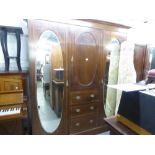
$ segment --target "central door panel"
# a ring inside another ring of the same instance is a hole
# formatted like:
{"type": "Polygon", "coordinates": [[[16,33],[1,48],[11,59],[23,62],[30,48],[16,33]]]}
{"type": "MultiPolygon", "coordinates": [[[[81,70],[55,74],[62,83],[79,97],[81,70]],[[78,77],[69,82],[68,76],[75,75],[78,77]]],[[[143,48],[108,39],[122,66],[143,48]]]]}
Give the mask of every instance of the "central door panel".
{"type": "Polygon", "coordinates": [[[100,43],[101,33],[98,33],[100,32],[96,30],[91,28],[81,27],[76,28],[74,27],[70,32],[70,37],[72,40],[71,48],[70,53],[70,76],[71,74],[70,82],[72,89],[79,90],[77,89],[95,88],[99,86],[100,79],[99,74],[99,59],[101,55],[100,46],[99,47],[100,43]]]}
{"type": "Polygon", "coordinates": [[[70,26],[68,37],[70,39],[69,44],[69,82],[69,109],[70,107],[69,113],[70,117],[69,121],[70,121],[69,129],[71,134],[76,134],[81,133],[95,129],[99,127],[102,123],[102,119],[104,114],[103,101],[103,88],[102,81],[104,74],[104,64],[105,62],[104,57],[105,55],[103,51],[103,42],[102,44],[103,36],[103,31],[94,28],[75,26],[70,26]]]}
{"type": "Polygon", "coordinates": [[[96,54],[98,49],[96,48],[98,48],[96,44],[96,40],[93,35],[92,33],[88,32],[85,33],[82,33],[76,40],[74,58],[75,56],[75,62],[73,62],[73,68],[77,68],[76,69],[72,71],[74,71],[77,78],[78,85],[83,86],[90,86],[93,82],[95,80],[94,78],[97,71],[97,64],[98,54],[96,54]]]}

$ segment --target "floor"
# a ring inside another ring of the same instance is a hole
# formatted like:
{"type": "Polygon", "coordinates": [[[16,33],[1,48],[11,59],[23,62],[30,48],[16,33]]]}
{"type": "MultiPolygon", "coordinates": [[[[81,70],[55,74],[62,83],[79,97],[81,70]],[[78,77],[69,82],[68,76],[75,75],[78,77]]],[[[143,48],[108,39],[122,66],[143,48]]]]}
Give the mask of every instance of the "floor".
{"type": "Polygon", "coordinates": [[[60,117],[59,119],[57,116],[51,107],[50,102],[50,96],[46,95],[46,99],[44,95],[44,94],[42,81],[38,81],[37,84],[37,94],[38,106],[40,107],[39,110],[39,114],[42,125],[46,132],[52,132],[56,130],[59,125],[60,121],[60,117]]]}

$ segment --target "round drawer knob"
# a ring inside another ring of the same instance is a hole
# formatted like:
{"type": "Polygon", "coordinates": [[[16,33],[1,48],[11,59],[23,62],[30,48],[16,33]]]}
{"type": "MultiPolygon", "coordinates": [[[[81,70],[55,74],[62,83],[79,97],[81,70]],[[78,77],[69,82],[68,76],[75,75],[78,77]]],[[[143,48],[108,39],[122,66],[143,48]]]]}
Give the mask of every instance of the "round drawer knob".
{"type": "Polygon", "coordinates": [[[76,111],[78,114],[81,110],[80,109],[76,109],[76,111]]]}
{"type": "Polygon", "coordinates": [[[16,85],[15,89],[17,90],[18,88],[16,85]]]}
{"type": "Polygon", "coordinates": [[[80,127],[80,123],[78,122],[74,125],[78,127],[79,125],[80,127]]]}
{"type": "Polygon", "coordinates": [[[94,94],[90,94],[90,97],[93,98],[96,96],[94,94]]]}
{"type": "Polygon", "coordinates": [[[94,110],[94,106],[90,106],[90,110],[94,110]]]}
{"type": "Polygon", "coordinates": [[[81,97],[80,96],[76,96],[76,99],[79,100],[80,100],[81,97]]]}
{"type": "Polygon", "coordinates": [[[93,120],[89,120],[89,123],[93,123],[95,121],[93,120]]]}

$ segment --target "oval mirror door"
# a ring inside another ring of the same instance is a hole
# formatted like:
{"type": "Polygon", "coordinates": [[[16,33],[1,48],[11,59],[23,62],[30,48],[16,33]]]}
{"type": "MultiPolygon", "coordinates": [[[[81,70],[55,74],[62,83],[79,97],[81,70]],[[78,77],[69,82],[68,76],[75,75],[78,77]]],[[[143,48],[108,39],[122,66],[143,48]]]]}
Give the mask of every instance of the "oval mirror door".
{"type": "Polygon", "coordinates": [[[46,31],[41,34],[37,45],[36,62],[36,69],[37,91],[37,102],[39,117],[42,126],[45,131],[51,133],[55,131],[58,127],[60,123],[62,114],[62,107],[64,87],[64,82],[63,77],[64,73],[63,64],[63,59],[62,52],[59,40],[55,33],[51,31],[46,31]]]}

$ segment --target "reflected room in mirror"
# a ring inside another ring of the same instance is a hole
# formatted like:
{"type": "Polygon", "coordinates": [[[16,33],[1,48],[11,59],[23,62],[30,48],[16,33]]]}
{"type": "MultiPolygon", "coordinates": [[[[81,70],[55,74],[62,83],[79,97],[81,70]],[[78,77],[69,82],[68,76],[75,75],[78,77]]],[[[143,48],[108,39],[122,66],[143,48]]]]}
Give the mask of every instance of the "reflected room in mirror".
{"type": "Polygon", "coordinates": [[[51,31],[46,31],[42,33],[38,42],[37,48],[36,59],[36,72],[37,78],[36,76],[37,82],[37,99],[39,118],[43,128],[46,132],[54,132],[58,127],[60,123],[62,110],[63,94],[63,88],[64,84],[63,77],[63,61],[61,48],[60,43],[56,35],[51,31]]]}

